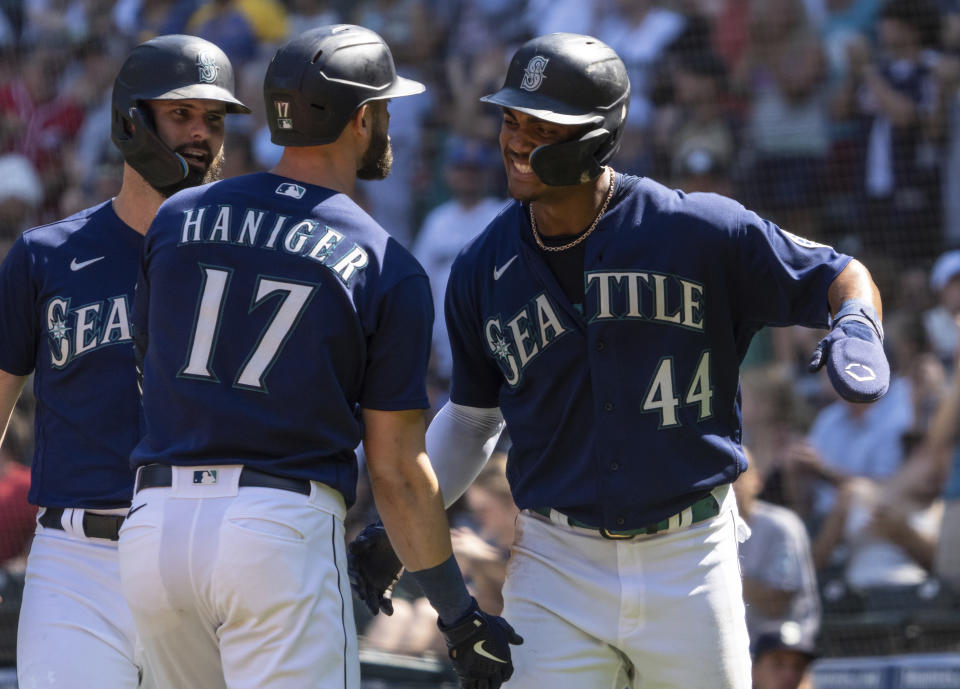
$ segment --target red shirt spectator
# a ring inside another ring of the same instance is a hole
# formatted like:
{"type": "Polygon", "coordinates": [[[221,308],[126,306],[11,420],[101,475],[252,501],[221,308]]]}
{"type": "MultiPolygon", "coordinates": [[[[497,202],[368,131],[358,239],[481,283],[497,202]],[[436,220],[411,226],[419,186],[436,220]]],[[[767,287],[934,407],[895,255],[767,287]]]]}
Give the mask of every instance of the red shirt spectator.
{"type": "Polygon", "coordinates": [[[18,78],[0,88],[0,144],[3,152],[18,152],[29,158],[41,175],[60,163],[66,146],[76,135],[83,121],[84,113],[83,107],[70,97],[57,91],[60,71],[57,57],[52,53],[47,53],[41,49],[24,61],[18,78]]]}
{"type": "Polygon", "coordinates": [[[30,484],[30,471],[22,465],[7,459],[0,452],[0,566],[12,559],[24,555],[35,528],[36,507],[28,503],[27,496],[30,484]]]}

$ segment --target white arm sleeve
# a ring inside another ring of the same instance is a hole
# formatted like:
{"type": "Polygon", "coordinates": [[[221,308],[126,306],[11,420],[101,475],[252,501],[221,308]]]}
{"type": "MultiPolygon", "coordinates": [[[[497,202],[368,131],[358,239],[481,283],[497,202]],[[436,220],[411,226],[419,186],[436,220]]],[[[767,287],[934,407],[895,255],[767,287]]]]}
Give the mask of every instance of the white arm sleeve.
{"type": "Polygon", "coordinates": [[[463,494],[479,473],[492,454],[505,423],[499,408],[481,408],[459,405],[448,401],[440,410],[431,422],[426,434],[426,450],[438,479],[445,507],[449,507],[463,494]]]}

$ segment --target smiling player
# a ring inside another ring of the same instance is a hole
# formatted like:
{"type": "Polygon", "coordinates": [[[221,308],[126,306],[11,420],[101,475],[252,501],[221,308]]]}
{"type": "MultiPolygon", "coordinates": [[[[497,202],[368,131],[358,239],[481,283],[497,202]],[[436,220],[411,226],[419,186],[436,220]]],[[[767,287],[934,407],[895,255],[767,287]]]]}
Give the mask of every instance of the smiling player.
{"type": "MultiPolygon", "coordinates": [[[[747,466],[740,440],[739,365],[754,334],[765,325],[834,326],[815,352],[813,368],[826,364],[833,386],[847,399],[867,403],[885,394],[890,372],[883,353],[879,295],[865,267],[854,259],[790,234],[725,197],[671,190],[651,180],[616,173],[608,164],[617,150],[627,114],[629,84],[624,65],[612,49],[590,36],[560,33],[532,39],[513,56],[503,88],[483,100],[502,107],[501,147],[510,193],[514,200],[454,262],[446,296],[446,313],[454,363],[450,401],[431,423],[426,441],[447,505],[460,496],[487,458],[503,418],[512,440],[506,472],[520,513],[504,591],[504,612],[527,641],[516,653],[512,688],[650,687],[740,689],[750,688],[750,659],[737,555],[738,524],[730,484],[747,466]]],[[[355,570],[377,571],[380,557],[355,561],[355,570]]]]}

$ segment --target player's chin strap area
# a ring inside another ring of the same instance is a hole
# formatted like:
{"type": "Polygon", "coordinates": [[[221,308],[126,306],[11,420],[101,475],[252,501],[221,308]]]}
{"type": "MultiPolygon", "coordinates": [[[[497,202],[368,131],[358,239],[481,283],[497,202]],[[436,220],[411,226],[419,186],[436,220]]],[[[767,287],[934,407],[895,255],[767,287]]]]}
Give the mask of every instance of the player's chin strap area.
{"type": "Polygon", "coordinates": [[[185,179],[189,172],[189,167],[185,159],[164,143],[154,130],[149,114],[144,112],[138,107],[131,107],[128,113],[129,122],[139,133],[138,137],[131,135],[117,143],[125,162],[135,170],[150,184],[156,188],[168,187],[185,179]]]}

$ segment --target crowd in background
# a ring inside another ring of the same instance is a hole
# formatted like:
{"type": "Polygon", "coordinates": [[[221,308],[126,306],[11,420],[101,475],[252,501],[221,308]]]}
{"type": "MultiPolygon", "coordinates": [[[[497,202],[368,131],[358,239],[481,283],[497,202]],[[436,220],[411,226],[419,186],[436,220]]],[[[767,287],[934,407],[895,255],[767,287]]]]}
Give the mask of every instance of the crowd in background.
{"type": "MultiPolygon", "coordinates": [[[[439,305],[452,258],[506,202],[497,141],[500,112],[477,99],[499,87],[510,55],[529,36],[562,30],[592,34],[615,48],[628,67],[632,90],[623,144],[613,163],[617,171],[649,176],[674,188],[729,194],[791,232],[857,256],[871,269],[884,297],[886,344],[896,378],[883,401],[866,407],[840,401],[804,364],[821,334],[796,328],[762,331],[744,363],[744,439],[754,466],[737,486],[741,509],[755,536],[743,547],[745,588],[756,640],[793,623],[805,639],[816,635],[827,581],[855,591],[887,586],[918,586],[931,579],[960,585],[959,544],[947,542],[960,533],[960,471],[953,471],[960,417],[960,378],[957,371],[960,300],[960,0],[221,0],[0,0],[0,258],[22,230],[109,199],[119,189],[122,160],[110,141],[110,91],[115,73],[132,46],[161,33],[192,33],[219,44],[234,63],[238,97],[254,109],[254,116],[228,120],[224,176],[271,168],[281,151],[269,141],[260,91],[265,68],[279,43],[311,26],[337,22],[361,23],[385,36],[403,73],[428,84],[427,94],[390,103],[394,168],[388,180],[360,189],[360,203],[426,266],[439,305]]],[[[509,546],[513,508],[502,482],[488,476],[460,510],[457,551],[479,595],[493,599],[509,546]]],[[[25,503],[31,436],[29,397],[26,393],[0,456],[0,555],[15,568],[32,532],[32,513],[25,503]]],[[[451,363],[439,307],[430,385],[436,407],[443,402],[451,363]]],[[[426,650],[436,637],[395,636],[378,621],[368,637],[390,650],[426,650]]],[[[411,595],[411,604],[398,606],[398,619],[427,614],[411,595]]],[[[353,511],[362,526],[366,504],[353,511]]]]}

